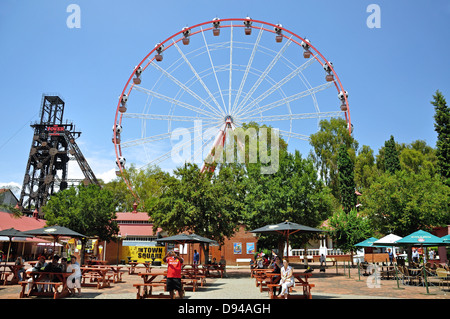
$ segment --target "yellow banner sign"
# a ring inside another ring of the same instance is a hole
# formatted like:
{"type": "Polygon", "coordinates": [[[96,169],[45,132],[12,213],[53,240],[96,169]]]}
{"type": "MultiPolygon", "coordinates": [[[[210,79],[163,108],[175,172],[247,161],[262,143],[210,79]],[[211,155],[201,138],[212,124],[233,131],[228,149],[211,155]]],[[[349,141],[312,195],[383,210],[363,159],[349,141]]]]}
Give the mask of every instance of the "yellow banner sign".
{"type": "Polygon", "coordinates": [[[160,261],[162,264],[162,259],[165,255],[165,247],[147,246],[122,246],[122,259],[125,259],[126,257],[130,257],[132,261],[137,259],[137,262],[154,261],[160,261]]]}

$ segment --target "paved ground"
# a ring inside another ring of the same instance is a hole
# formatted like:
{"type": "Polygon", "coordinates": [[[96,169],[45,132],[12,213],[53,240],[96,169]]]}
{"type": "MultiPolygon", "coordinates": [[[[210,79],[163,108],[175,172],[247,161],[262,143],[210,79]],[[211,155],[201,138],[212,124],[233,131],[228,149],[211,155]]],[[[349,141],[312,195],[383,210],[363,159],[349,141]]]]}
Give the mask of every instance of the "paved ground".
{"type": "MultiPolygon", "coordinates": [[[[400,289],[398,289],[396,280],[380,280],[377,286],[373,277],[358,276],[357,269],[351,269],[349,278],[347,267],[344,275],[344,269],[340,268],[336,274],[336,267],[330,267],[326,273],[320,273],[317,268],[312,275],[310,282],[316,285],[312,290],[313,299],[395,299],[450,299],[450,291],[437,286],[430,286],[427,293],[426,287],[404,285],[400,282],[400,289]]],[[[228,267],[228,278],[207,279],[205,287],[201,287],[195,292],[186,291],[186,299],[268,299],[268,293],[259,291],[255,284],[255,280],[250,277],[249,269],[228,267]]],[[[141,281],[140,276],[124,273],[123,282],[112,284],[110,288],[99,289],[88,287],[82,287],[82,297],[71,297],[67,299],[136,299],[136,289],[132,285],[141,281]]],[[[21,286],[15,285],[0,286],[0,299],[18,299],[21,286]]],[[[36,299],[35,296],[29,299],[36,299]]]]}

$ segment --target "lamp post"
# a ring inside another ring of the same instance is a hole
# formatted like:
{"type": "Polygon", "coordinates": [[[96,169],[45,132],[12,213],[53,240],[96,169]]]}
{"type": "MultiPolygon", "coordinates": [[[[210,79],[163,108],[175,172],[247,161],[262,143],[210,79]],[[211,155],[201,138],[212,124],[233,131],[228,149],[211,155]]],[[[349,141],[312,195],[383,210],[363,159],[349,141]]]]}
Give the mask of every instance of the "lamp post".
{"type": "Polygon", "coordinates": [[[117,237],[118,238],[117,243],[117,263],[115,264],[119,265],[119,243],[122,237],[123,236],[119,233],[117,237]]]}

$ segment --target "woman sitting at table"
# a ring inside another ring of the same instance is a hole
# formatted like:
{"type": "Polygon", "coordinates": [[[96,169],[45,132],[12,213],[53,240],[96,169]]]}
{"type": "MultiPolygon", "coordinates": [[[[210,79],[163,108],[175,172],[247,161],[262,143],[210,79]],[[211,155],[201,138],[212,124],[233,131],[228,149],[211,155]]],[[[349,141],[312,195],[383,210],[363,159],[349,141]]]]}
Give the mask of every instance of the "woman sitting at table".
{"type": "Polygon", "coordinates": [[[78,295],[77,293],[76,296],[81,296],[81,278],[82,276],[80,267],[76,260],[76,256],[71,256],[71,259],[67,261],[67,272],[72,273],[67,279],[67,285],[71,295],[75,294],[75,287],[78,291],[78,295]]]}
{"type": "Polygon", "coordinates": [[[289,287],[294,286],[294,281],[293,270],[291,266],[289,266],[287,259],[283,259],[283,266],[281,269],[281,278],[280,283],[282,288],[281,289],[281,294],[284,295],[285,299],[287,299],[289,287]]]}

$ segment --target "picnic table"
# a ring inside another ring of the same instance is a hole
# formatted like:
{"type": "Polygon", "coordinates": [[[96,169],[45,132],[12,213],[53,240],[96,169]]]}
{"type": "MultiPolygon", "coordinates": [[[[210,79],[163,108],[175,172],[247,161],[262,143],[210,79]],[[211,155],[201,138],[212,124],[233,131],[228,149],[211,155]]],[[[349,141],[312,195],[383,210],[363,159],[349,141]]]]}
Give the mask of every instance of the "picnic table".
{"type": "Polygon", "coordinates": [[[139,262],[132,261],[128,263],[130,266],[128,270],[130,275],[133,274],[139,274],[136,271],[138,263],[139,264],[143,264],[143,265],[145,268],[145,270],[147,273],[150,272],[151,268],[151,264],[152,263],[148,262],[141,263],[139,262]]]}
{"type": "MultiPolygon", "coordinates": [[[[295,282],[293,288],[300,286],[302,286],[302,295],[289,295],[288,298],[294,298],[311,299],[312,297],[311,292],[311,288],[314,287],[314,284],[309,283],[308,280],[312,275],[312,273],[307,273],[294,270],[293,274],[295,282]]],[[[271,299],[283,298],[283,296],[274,296],[272,288],[276,287],[280,287],[280,284],[268,283],[267,285],[270,298],[271,299]]],[[[280,276],[280,274],[278,273],[269,272],[265,274],[266,277],[271,279],[275,276],[280,276]]]]}
{"type": "Polygon", "coordinates": [[[100,268],[107,269],[109,273],[112,273],[113,277],[113,283],[121,282],[122,280],[123,271],[121,270],[123,267],[124,266],[114,265],[102,265],[99,264],[95,265],[91,265],[88,267],[93,268],[100,268]]]}
{"type": "Polygon", "coordinates": [[[109,262],[105,260],[100,260],[92,259],[87,261],[87,265],[91,266],[94,265],[105,265],[109,262]]]}
{"type": "Polygon", "coordinates": [[[68,296],[70,292],[67,286],[67,279],[72,273],[60,272],[30,272],[26,274],[32,279],[19,282],[22,287],[20,293],[19,298],[23,298],[33,296],[53,296],[54,299],[60,298],[68,296]],[[28,286],[29,288],[28,292],[25,291],[28,286]],[[59,287],[62,290],[58,291],[59,287]]]}
{"type": "Polygon", "coordinates": [[[170,296],[163,293],[159,294],[153,294],[153,287],[164,287],[164,292],[166,284],[163,278],[167,275],[167,271],[163,269],[152,269],[151,272],[141,273],[137,273],[143,279],[143,283],[132,284],[137,288],[137,299],[152,298],[170,298],[170,296]],[[164,276],[158,280],[155,278],[164,276]],[[142,288],[142,293],[140,292],[142,288]]]}
{"type": "Polygon", "coordinates": [[[223,275],[225,268],[223,265],[217,264],[218,265],[206,264],[208,265],[203,265],[202,267],[204,271],[204,274],[209,277],[218,277],[223,278],[223,275]],[[218,275],[214,275],[210,272],[212,271],[217,271],[218,275]]]}
{"type": "Polygon", "coordinates": [[[81,286],[88,287],[96,287],[100,289],[107,287],[110,287],[110,283],[112,275],[108,275],[109,268],[101,267],[88,267],[84,266],[80,267],[82,275],[81,282],[81,286]]]}
{"type": "Polygon", "coordinates": [[[19,281],[19,270],[24,266],[13,264],[1,264],[0,267],[0,282],[2,282],[5,286],[7,283],[12,284],[17,284],[19,281]],[[12,274],[12,278],[8,279],[9,275],[10,277],[12,274]]]}
{"type": "MultiPolygon", "coordinates": [[[[163,293],[155,294],[153,292],[153,287],[163,287],[166,292],[166,282],[167,270],[163,269],[153,269],[148,273],[139,273],[139,276],[143,279],[142,283],[133,284],[133,286],[137,288],[137,299],[152,298],[170,298],[170,296],[163,293]]],[[[182,277],[181,282],[183,291],[187,286],[192,286],[192,290],[195,292],[198,285],[197,284],[198,280],[202,281],[202,275],[199,275],[195,268],[182,269],[182,277]]]]}

